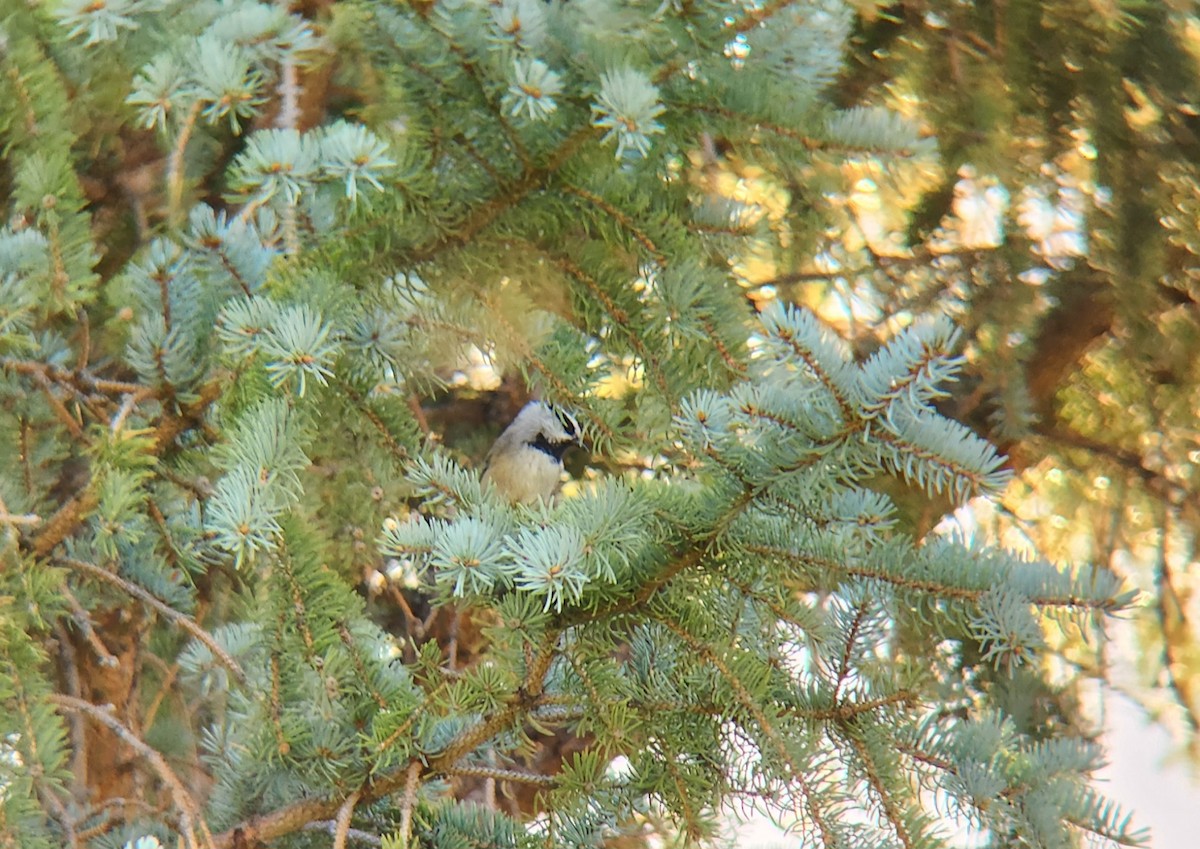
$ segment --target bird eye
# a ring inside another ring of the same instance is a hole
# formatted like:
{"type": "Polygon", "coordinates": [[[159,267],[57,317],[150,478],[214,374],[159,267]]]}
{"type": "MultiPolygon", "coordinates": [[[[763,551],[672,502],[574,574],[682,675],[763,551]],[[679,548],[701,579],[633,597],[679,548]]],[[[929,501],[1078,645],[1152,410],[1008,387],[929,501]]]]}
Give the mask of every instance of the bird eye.
{"type": "Polygon", "coordinates": [[[553,405],[548,405],[565,431],[575,439],[579,439],[581,435],[580,427],[574,418],[569,414],[553,405]]]}

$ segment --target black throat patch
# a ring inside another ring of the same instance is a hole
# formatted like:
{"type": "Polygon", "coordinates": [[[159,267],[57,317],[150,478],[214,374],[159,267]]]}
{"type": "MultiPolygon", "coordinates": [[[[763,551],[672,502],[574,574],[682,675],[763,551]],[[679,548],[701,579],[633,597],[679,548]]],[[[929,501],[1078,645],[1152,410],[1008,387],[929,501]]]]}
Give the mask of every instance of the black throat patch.
{"type": "Polygon", "coordinates": [[[528,443],[534,448],[561,462],[563,456],[568,449],[573,443],[569,440],[565,440],[557,442],[552,442],[546,438],[544,434],[539,433],[533,442],[528,443]]]}

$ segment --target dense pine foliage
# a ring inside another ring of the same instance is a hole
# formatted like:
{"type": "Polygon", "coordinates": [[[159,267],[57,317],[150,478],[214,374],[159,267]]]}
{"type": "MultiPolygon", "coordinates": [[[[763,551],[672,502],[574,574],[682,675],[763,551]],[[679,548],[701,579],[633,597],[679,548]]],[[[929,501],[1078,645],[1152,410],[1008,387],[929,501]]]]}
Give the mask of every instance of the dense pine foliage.
{"type": "MultiPolygon", "coordinates": [[[[920,16],[866,2],[625,3],[608,0],[294,3],[68,0],[0,9],[0,184],[8,197],[0,242],[0,691],[4,704],[0,840],[17,847],[481,846],[635,846],[657,837],[687,845],[712,839],[730,808],[765,810],[814,847],[948,846],[966,826],[994,846],[1070,847],[1087,838],[1134,844],[1144,836],[1087,782],[1103,758],[1061,662],[1100,654],[1106,618],[1135,595],[1110,567],[1024,557],[932,525],[968,499],[1012,493],[1012,464],[976,432],[992,427],[1022,471],[1055,399],[1014,378],[1029,360],[996,342],[1035,332],[1054,306],[1031,290],[1078,274],[1086,251],[1046,239],[970,241],[968,215],[937,200],[1018,180],[1003,136],[988,160],[934,96],[931,37],[965,29],[954,2],[920,16]],[[561,500],[515,507],[480,482],[477,465],[496,431],[530,393],[572,410],[588,436],[561,500]],[[883,186],[897,192],[875,216],[865,212],[883,186]]],[[[1123,188],[1091,177],[1042,187],[1043,205],[1100,202],[1123,188]]],[[[1087,233],[1084,213],[1056,232],[1087,233]]]]}

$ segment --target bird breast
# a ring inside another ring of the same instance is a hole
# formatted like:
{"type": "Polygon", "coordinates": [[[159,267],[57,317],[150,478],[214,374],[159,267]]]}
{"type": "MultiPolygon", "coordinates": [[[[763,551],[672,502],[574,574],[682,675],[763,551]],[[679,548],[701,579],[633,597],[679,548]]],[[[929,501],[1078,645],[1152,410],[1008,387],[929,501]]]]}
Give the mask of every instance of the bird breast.
{"type": "Polygon", "coordinates": [[[526,446],[518,450],[493,457],[484,476],[484,483],[490,482],[514,503],[531,504],[539,499],[548,500],[557,492],[563,469],[562,463],[540,450],[526,446]]]}

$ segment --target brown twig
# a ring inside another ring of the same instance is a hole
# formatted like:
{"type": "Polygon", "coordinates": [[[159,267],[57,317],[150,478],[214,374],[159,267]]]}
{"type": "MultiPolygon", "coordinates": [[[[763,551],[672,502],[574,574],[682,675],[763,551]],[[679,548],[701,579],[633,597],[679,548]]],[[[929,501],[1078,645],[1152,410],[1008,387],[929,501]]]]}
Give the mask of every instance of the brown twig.
{"type": "Polygon", "coordinates": [[[148,762],[153,770],[169,789],[179,815],[181,834],[188,849],[197,849],[202,845],[211,847],[215,844],[196,802],[160,753],[148,745],[128,728],[108,709],[74,697],[51,693],[48,698],[52,703],[65,710],[84,714],[108,728],[148,762]],[[203,838],[203,845],[197,839],[196,832],[197,826],[203,838]]]}
{"type": "MultiPolygon", "coordinates": [[[[382,847],[382,839],[378,836],[369,832],[349,827],[346,832],[346,838],[375,847],[382,847]]],[[[314,821],[305,825],[302,830],[316,832],[325,832],[333,836],[338,824],[334,821],[314,821]]]]}
{"type": "Polygon", "coordinates": [[[31,546],[34,554],[41,557],[48,555],[57,545],[73,533],[99,502],[97,496],[88,489],[81,494],[71,498],[45,523],[34,538],[31,546]]]}
{"type": "Polygon", "coordinates": [[[141,587],[122,578],[113,572],[91,563],[69,557],[58,558],[58,561],[72,569],[115,586],[150,607],[173,624],[185,631],[208,648],[215,658],[231,672],[240,684],[247,684],[247,679],[244,671],[240,666],[217,642],[213,636],[201,627],[190,617],[174,609],[141,587]]]}
{"type": "Polygon", "coordinates": [[[179,217],[183,193],[186,149],[203,105],[199,98],[190,108],[181,125],[179,135],[168,159],[166,179],[168,191],[168,218],[173,222],[179,217]]]}
{"type": "Polygon", "coordinates": [[[405,774],[404,791],[401,812],[400,832],[401,838],[401,845],[407,849],[411,844],[413,810],[415,806],[421,767],[420,763],[415,760],[409,764],[405,774]]]}
{"type": "Polygon", "coordinates": [[[359,790],[350,794],[342,804],[335,819],[335,827],[333,837],[333,849],[345,849],[347,837],[354,810],[363,792],[359,790]]]}
{"type": "Polygon", "coordinates": [[[115,668],[119,665],[119,661],[108,649],[96,633],[91,621],[90,615],[67,585],[62,585],[59,590],[72,611],[74,620],[78,626],[84,638],[97,656],[102,666],[108,668],[115,668]]]}

